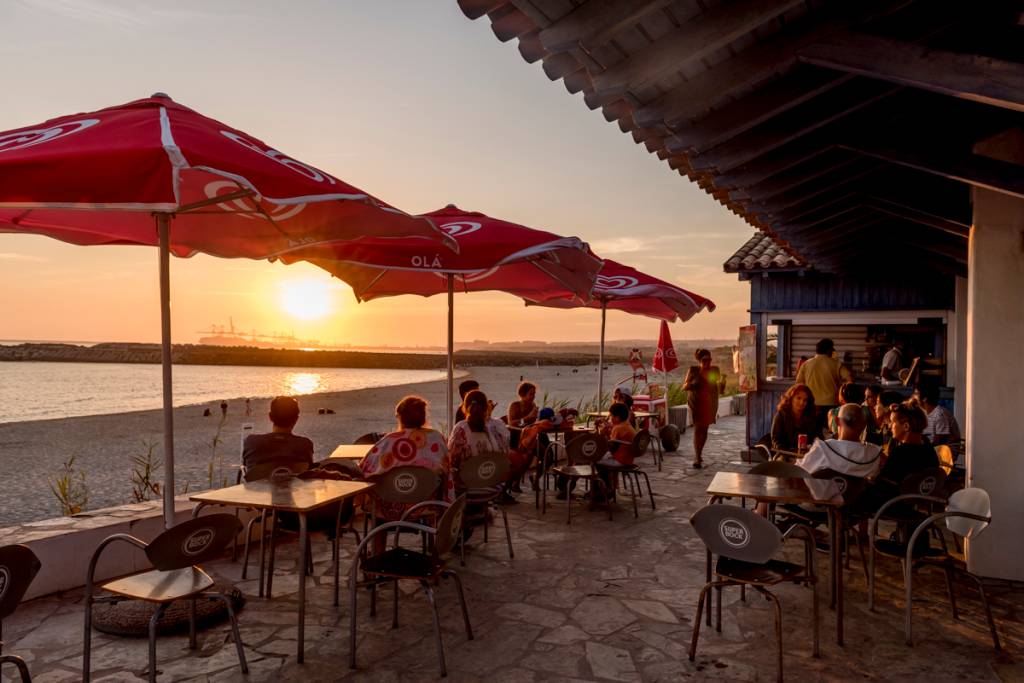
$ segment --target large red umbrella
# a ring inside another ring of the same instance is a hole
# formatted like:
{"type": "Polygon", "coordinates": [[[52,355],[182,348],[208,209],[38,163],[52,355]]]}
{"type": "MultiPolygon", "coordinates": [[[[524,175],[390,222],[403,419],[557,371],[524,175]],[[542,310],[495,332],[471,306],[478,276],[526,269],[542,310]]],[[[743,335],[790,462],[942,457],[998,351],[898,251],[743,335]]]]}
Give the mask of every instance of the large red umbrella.
{"type": "Polygon", "coordinates": [[[349,284],[360,301],[383,297],[410,294],[428,296],[448,292],[448,427],[452,426],[453,374],[453,295],[455,291],[503,291],[531,299],[562,296],[585,300],[589,295],[602,262],[590,252],[587,244],[577,237],[565,237],[450,206],[423,215],[458,242],[458,253],[436,248],[425,249],[421,240],[366,240],[344,246],[336,260],[310,259],[349,284]]]}
{"type": "Polygon", "coordinates": [[[600,403],[603,392],[603,370],[606,316],[607,309],[619,310],[632,314],[657,318],[667,322],[686,321],[702,310],[715,311],[715,304],[709,299],[612,260],[605,260],[593,289],[589,300],[563,296],[552,297],[541,300],[527,298],[527,304],[561,308],[591,307],[601,309],[601,337],[599,357],[599,374],[598,397],[600,403]]]}
{"type": "Polygon", "coordinates": [[[443,254],[445,243],[455,244],[427,220],[404,214],[356,188],[312,166],[289,157],[259,140],[181,105],[159,93],[149,98],[93,112],[62,117],[0,134],[0,231],[40,234],[81,245],[116,244],[159,245],[162,325],[165,449],[165,523],[172,525],[174,484],[169,301],[169,252],[183,257],[200,252],[224,257],[285,258],[333,254],[340,243],[369,237],[409,239],[443,254]]]}

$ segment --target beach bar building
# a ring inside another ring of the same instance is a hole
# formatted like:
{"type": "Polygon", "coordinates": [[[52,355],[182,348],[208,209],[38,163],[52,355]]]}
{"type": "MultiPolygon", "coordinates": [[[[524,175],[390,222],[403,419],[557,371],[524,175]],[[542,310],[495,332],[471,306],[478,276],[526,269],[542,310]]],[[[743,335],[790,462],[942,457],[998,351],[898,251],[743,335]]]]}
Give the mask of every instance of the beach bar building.
{"type": "MultiPolygon", "coordinates": [[[[907,315],[891,324],[944,326],[945,379],[961,398],[969,484],[987,490],[992,498],[992,527],[966,547],[969,569],[984,576],[1024,580],[1024,554],[1015,551],[1024,535],[1024,474],[1017,417],[1024,382],[1024,142],[1024,23],[1020,3],[961,3],[926,0],[885,0],[852,3],[835,0],[458,0],[467,17],[489,21],[498,40],[516,42],[521,55],[605,117],[681,175],[694,182],[732,212],[806,262],[805,277],[826,279],[813,287],[797,285],[801,297],[832,290],[827,278],[871,300],[873,286],[853,282],[871,279],[884,290],[917,282],[917,293],[908,293],[905,307],[893,308],[891,293],[867,309],[830,299],[801,324],[837,325],[826,313],[878,316],[893,309],[907,315]]],[[[798,273],[761,278],[767,289],[784,288],[798,273]]]]}

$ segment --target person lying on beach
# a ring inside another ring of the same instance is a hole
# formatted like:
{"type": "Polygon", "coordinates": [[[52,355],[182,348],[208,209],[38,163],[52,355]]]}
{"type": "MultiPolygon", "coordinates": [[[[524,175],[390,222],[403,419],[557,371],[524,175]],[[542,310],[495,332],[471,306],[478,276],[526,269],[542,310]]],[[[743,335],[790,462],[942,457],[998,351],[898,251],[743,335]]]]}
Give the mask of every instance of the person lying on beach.
{"type": "Polygon", "coordinates": [[[265,463],[286,466],[290,463],[300,463],[313,466],[313,442],[309,439],[292,433],[300,415],[299,404],[293,396],[278,396],[271,402],[269,418],[273,425],[271,432],[263,434],[252,434],[244,440],[242,458],[245,469],[250,470],[254,467],[265,463]]]}

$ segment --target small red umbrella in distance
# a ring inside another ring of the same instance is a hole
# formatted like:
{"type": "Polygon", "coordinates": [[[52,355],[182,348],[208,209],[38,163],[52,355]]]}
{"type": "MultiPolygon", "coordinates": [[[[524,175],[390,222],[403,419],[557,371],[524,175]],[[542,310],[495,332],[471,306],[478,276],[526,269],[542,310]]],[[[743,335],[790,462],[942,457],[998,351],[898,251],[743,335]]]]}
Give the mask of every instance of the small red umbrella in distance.
{"type": "Polygon", "coordinates": [[[577,237],[565,237],[449,205],[421,216],[429,219],[459,243],[458,254],[442,248],[428,248],[422,241],[369,239],[347,245],[338,251],[338,260],[309,259],[350,285],[359,301],[406,294],[429,296],[447,292],[449,297],[448,342],[449,397],[448,426],[452,424],[451,406],[453,395],[453,291],[502,291],[529,298],[566,297],[586,299],[592,289],[602,262],[590,252],[588,245],[577,237]]]}
{"type": "Polygon", "coordinates": [[[173,424],[172,412],[169,298],[169,253],[185,257],[200,252],[223,257],[276,258],[331,254],[338,243],[369,237],[413,238],[442,252],[446,243],[457,246],[426,219],[406,215],[360,190],[312,166],[293,159],[248,134],[204,116],[159,93],[149,98],[92,112],[66,116],[0,134],[0,231],[45,235],[78,245],[129,244],[159,246],[163,353],[165,522],[170,527],[174,516],[173,424]]]}
{"type": "Polygon", "coordinates": [[[660,326],[659,340],[652,365],[653,370],[662,372],[664,376],[664,388],[666,400],[668,396],[668,374],[673,370],[679,367],[677,356],[672,342],[667,320],[662,320],[660,326]]]}
{"type": "Polygon", "coordinates": [[[601,336],[599,358],[599,381],[598,392],[599,402],[603,392],[603,371],[606,313],[609,309],[656,318],[666,322],[686,321],[702,310],[715,311],[715,305],[711,300],[613,260],[605,260],[597,279],[589,301],[570,297],[555,297],[539,300],[526,297],[527,305],[537,305],[559,308],[591,307],[601,309],[601,336]]]}

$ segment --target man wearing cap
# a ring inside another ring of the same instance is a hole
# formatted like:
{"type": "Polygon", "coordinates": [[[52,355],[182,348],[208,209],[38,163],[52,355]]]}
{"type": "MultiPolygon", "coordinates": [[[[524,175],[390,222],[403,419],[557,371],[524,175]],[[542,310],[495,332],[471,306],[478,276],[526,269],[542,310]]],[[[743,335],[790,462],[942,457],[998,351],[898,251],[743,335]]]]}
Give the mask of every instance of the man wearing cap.
{"type": "Polygon", "coordinates": [[[293,429],[299,417],[299,404],[293,396],[278,396],[271,402],[269,417],[272,423],[272,431],[268,433],[251,435],[245,439],[243,446],[243,465],[248,471],[257,465],[268,463],[286,465],[294,462],[313,466],[313,443],[309,438],[293,435],[293,429]]]}

